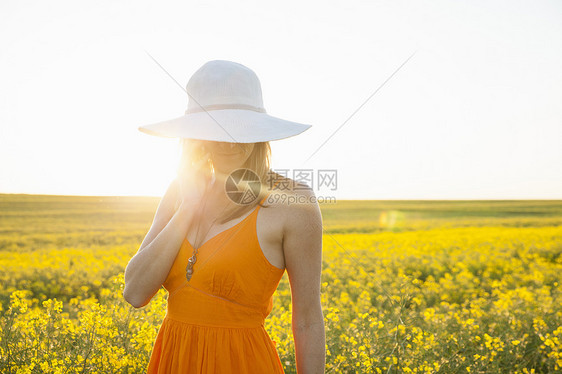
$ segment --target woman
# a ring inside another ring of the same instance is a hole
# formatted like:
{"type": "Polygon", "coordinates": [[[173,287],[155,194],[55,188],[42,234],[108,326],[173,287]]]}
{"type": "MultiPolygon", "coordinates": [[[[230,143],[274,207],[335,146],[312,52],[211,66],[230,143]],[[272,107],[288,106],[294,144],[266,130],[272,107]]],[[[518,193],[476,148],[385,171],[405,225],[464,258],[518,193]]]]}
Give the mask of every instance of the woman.
{"type": "Polygon", "coordinates": [[[269,141],[295,136],[311,127],[267,115],[263,107],[260,82],[254,72],[243,65],[216,59],[205,64],[192,76],[187,86],[189,97],[187,115],[178,118],[140,127],[141,131],[154,135],[180,138],[183,151],[177,178],[172,182],[159,204],[150,230],[125,270],[124,298],[136,308],[144,307],[163,285],[169,293],[167,311],[155,341],[147,373],[284,373],[274,343],[264,329],[264,321],[272,308],[272,296],[285,270],[289,276],[292,298],[292,324],[298,374],[323,373],[325,362],[325,331],[320,299],[322,235],[321,213],[311,190],[305,186],[271,172],[269,163],[270,151],[269,141]]]}

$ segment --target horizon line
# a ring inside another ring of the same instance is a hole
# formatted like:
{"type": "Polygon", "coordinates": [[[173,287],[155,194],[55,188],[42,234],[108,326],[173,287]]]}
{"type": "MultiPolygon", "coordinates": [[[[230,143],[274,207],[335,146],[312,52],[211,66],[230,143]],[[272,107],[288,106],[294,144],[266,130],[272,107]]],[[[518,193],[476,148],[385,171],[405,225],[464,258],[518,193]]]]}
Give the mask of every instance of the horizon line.
{"type": "MultiPolygon", "coordinates": [[[[347,198],[334,198],[335,201],[411,201],[562,201],[562,198],[508,198],[504,199],[494,198],[441,198],[443,199],[435,198],[401,198],[385,199],[363,198],[357,198],[353,199],[347,198]]],[[[24,193],[14,193],[0,192],[0,195],[17,195],[38,196],[61,197],[78,197],[107,198],[125,198],[129,197],[134,198],[163,198],[159,195],[85,195],[63,194],[46,194],[24,193]]],[[[322,204],[322,201],[318,202],[322,204]]]]}

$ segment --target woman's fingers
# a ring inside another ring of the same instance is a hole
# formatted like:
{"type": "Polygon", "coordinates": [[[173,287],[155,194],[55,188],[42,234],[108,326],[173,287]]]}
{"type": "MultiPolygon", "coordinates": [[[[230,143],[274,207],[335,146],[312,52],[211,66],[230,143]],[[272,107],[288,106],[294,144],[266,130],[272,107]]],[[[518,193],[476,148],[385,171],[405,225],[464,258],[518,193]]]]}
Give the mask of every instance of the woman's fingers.
{"type": "Polygon", "coordinates": [[[210,152],[206,152],[201,159],[197,161],[197,164],[201,166],[202,165],[206,164],[209,159],[210,155],[210,152]]]}
{"type": "Polygon", "coordinates": [[[193,161],[191,166],[188,170],[184,170],[184,175],[179,179],[181,180],[180,187],[181,195],[183,200],[190,204],[198,204],[202,197],[210,181],[211,175],[208,163],[210,155],[209,151],[204,153],[203,156],[193,161]]]}
{"type": "Polygon", "coordinates": [[[197,174],[201,175],[205,177],[208,177],[209,172],[208,161],[210,154],[207,152],[204,156],[193,165],[195,174],[197,174]]]}

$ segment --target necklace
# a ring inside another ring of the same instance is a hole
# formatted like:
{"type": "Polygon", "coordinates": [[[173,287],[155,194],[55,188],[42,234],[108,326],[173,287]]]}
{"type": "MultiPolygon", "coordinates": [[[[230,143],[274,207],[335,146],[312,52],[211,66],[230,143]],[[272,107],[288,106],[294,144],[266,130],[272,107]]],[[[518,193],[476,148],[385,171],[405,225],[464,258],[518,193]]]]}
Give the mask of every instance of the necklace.
{"type": "MultiPolygon", "coordinates": [[[[192,252],[192,256],[188,259],[188,263],[186,267],[186,276],[188,283],[192,276],[194,271],[193,267],[197,260],[198,248],[192,252]]],[[[221,212],[213,222],[203,237],[204,239],[214,224],[222,215],[228,206],[228,203],[221,212]]],[[[205,202],[203,206],[202,213],[206,207],[207,197],[208,195],[206,190],[205,195],[205,202]]],[[[200,222],[199,221],[196,233],[196,239],[197,239],[200,226],[200,222]]],[[[211,257],[221,248],[217,248],[213,253],[209,256],[211,257]]],[[[278,180],[273,187],[274,189],[279,182],[278,180]]],[[[211,185],[213,185],[215,181],[214,177],[211,185]]],[[[206,263],[204,261],[203,265],[206,263]]],[[[206,243],[201,243],[204,244],[206,243]]]]}
{"type": "MultiPolygon", "coordinates": [[[[186,276],[188,283],[192,276],[194,271],[193,267],[197,260],[197,256],[199,247],[194,249],[192,256],[188,259],[188,263],[186,267],[186,276]]],[[[203,239],[205,238],[211,229],[222,214],[226,208],[226,206],[220,214],[214,219],[209,228],[204,235],[203,239]]],[[[207,203],[208,195],[207,190],[205,193],[205,201],[203,207],[200,212],[203,213],[207,203]]],[[[194,244],[198,242],[197,241],[200,225],[201,226],[200,220],[197,227],[196,235],[194,244]]],[[[214,184],[215,180],[213,179],[211,186],[214,184]]],[[[201,213],[201,218],[203,216],[201,213]]],[[[206,243],[201,243],[204,244],[206,243]]]]}

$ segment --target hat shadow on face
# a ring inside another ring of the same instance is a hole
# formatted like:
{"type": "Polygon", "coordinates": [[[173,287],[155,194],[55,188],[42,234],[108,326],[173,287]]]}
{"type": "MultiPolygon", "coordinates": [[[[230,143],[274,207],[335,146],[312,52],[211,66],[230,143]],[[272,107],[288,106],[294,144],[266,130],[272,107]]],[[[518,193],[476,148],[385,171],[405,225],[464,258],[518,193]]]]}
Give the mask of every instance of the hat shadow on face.
{"type": "MultiPolygon", "coordinates": [[[[181,155],[180,164],[178,168],[178,173],[182,171],[187,165],[192,165],[208,154],[210,172],[213,173],[220,170],[229,172],[239,168],[247,168],[254,169],[249,165],[255,165],[260,164],[259,155],[253,155],[256,145],[261,143],[242,143],[220,142],[196,139],[182,138],[180,141],[181,155]],[[233,153],[232,157],[227,154],[233,153]],[[232,165],[237,161],[237,165],[232,165]],[[254,160],[250,160],[253,156],[254,160]]],[[[258,153],[263,154],[263,152],[258,153]]]]}

